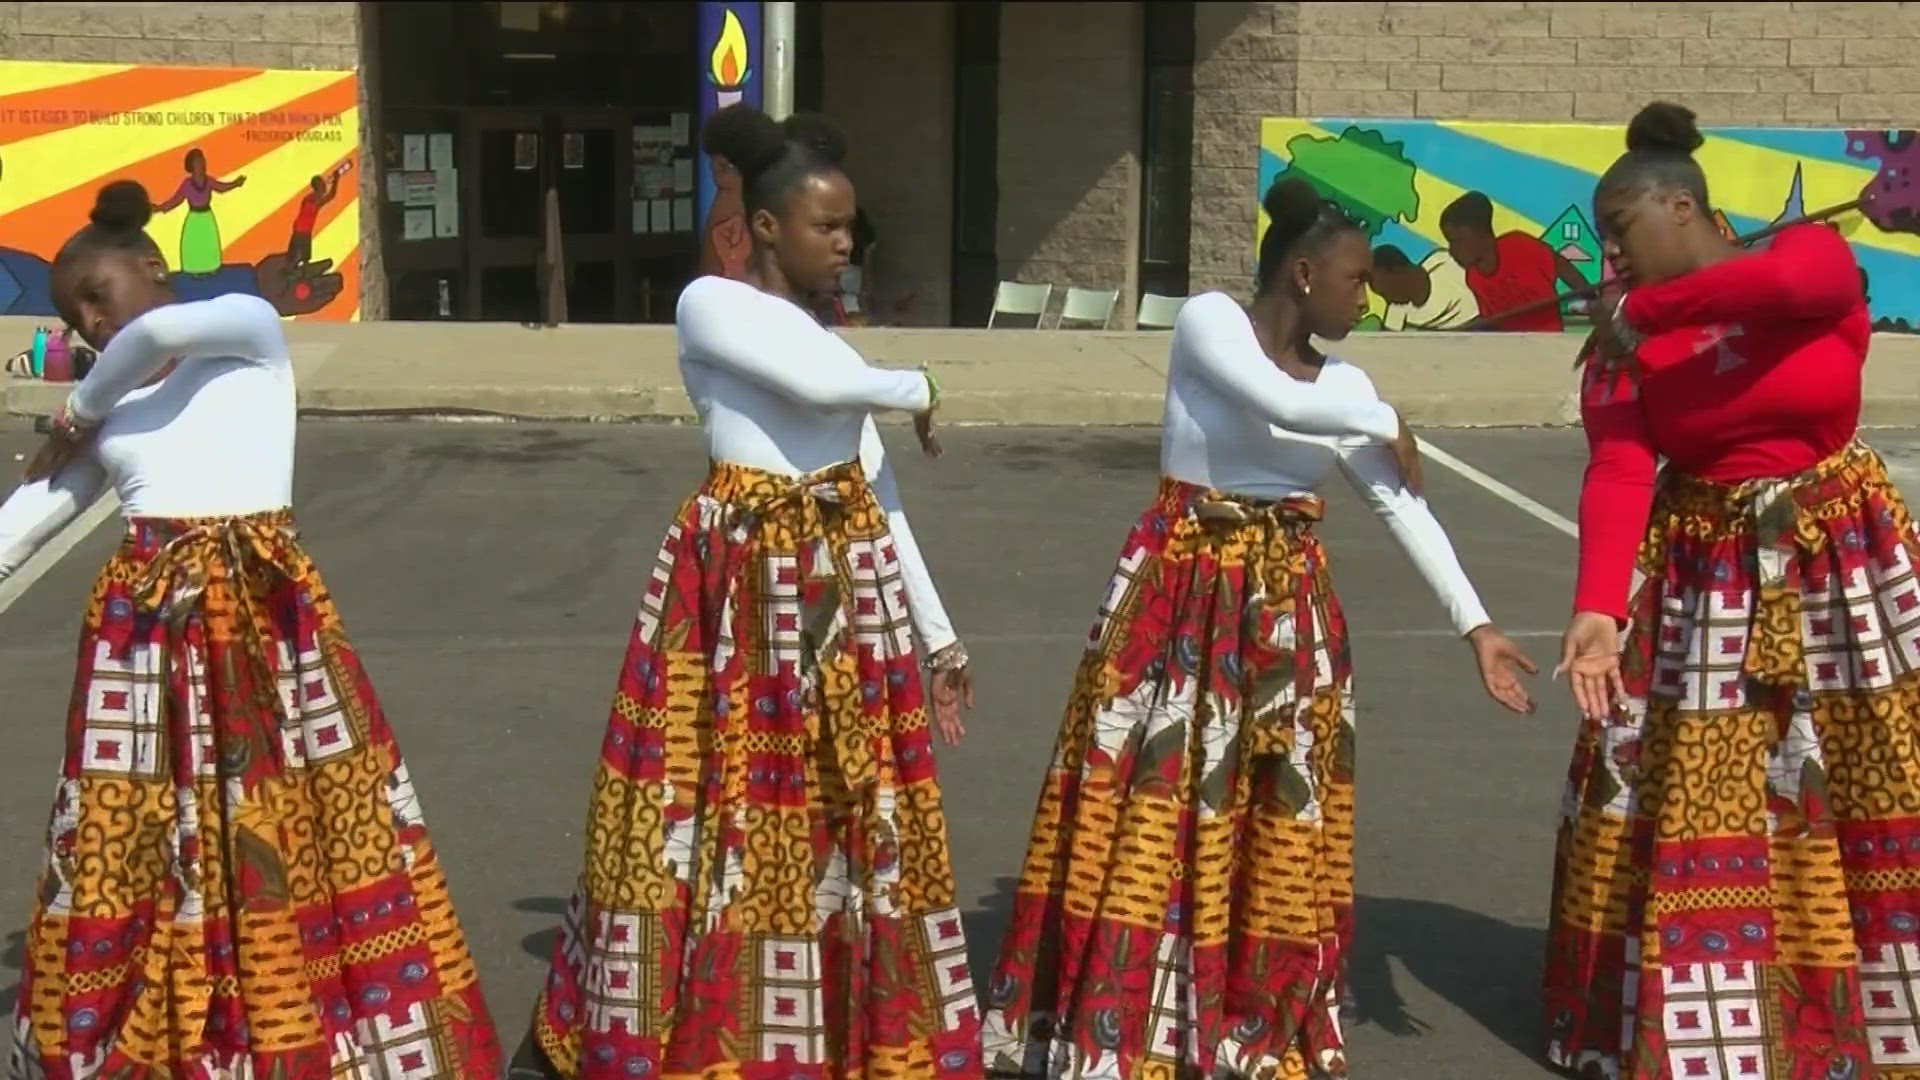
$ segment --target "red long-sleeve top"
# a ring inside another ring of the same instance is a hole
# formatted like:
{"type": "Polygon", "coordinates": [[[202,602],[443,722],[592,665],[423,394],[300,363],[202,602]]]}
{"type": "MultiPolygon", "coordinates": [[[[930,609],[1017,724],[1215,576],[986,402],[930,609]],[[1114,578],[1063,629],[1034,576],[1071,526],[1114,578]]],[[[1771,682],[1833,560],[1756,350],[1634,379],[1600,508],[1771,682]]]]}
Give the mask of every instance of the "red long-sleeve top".
{"type": "Polygon", "coordinates": [[[1766,247],[1627,293],[1621,316],[1643,339],[1635,354],[1642,374],[1637,389],[1624,371],[1605,376],[1590,362],[1582,387],[1582,416],[1590,450],[1579,506],[1579,565],[1574,608],[1626,618],[1633,565],[1651,510],[1657,455],[1685,472],[1721,483],[1800,472],[1844,447],[1855,435],[1861,403],[1861,377],[1872,329],[1857,263],[1847,242],[1827,225],[1809,224],[1785,229],[1766,247]]]}

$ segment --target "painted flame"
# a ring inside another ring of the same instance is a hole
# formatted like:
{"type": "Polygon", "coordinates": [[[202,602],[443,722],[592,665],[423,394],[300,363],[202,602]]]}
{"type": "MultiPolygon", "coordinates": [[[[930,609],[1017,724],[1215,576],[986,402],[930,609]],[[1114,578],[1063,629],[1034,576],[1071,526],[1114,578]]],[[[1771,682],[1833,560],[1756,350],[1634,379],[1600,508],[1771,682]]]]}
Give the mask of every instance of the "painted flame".
{"type": "Polygon", "coordinates": [[[710,57],[710,76],[715,86],[724,89],[736,89],[745,81],[748,57],[748,45],[743,27],[735,13],[729,8],[724,11],[723,25],[710,57]]]}

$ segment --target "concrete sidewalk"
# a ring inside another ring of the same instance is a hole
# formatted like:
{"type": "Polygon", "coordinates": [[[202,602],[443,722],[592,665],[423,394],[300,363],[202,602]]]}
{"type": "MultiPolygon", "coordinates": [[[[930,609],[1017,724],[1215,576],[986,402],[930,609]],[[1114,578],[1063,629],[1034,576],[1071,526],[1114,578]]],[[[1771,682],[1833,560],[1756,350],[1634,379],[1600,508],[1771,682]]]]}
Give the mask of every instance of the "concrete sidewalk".
{"type": "MultiPolygon", "coordinates": [[[[337,414],[490,415],[534,419],[687,420],[694,414],[679,384],[672,327],[576,325],[545,329],[506,324],[388,322],[352,324],[288,323],[288,334],[299,376],[302,409],[337,414]]],[[[893,366],[932,365],[943,388],[943,417],[948,423],[1030,425],[1152,425],[1160,422],[1168,334],[1141,332],[859,329],[845,335],[871,362],[893,366]]],[[[1341,346],[1341,354],[1366,368],[1386,399],[1402,409],[1411,423],[1422,427],[1551,426],[1577,422],[1570,362],[1578,340],[1567,334],[1360,334],[1341,346]]],[[[1878,335],[1867,373],[1865,425],[1902,426],[1920,420],[1920,336],[1878,335]]],[[[7,413],[45,416],[64,399],[67,387],[14,378],[4,385],[7,413]]],[[[34,319],[0,318],[0,341],[31,341],[34,319]]]]}

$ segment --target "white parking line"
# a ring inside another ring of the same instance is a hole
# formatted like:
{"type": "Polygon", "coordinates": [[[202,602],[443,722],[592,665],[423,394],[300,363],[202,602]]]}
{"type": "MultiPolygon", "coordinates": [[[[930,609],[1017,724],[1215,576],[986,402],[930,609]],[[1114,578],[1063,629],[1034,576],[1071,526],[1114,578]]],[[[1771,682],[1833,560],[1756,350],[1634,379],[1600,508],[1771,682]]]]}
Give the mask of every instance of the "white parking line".
{"type": "Polygon", "coordinates": [[[116,513],[120,504],[117,495],[109,490],[81,514],[71,521],[51,538],[12,575],[0,582],[0,613],[7,611],[14,602],[98,527],[116,513]]]}
{"type": "Polygon", "coordinates": [[[1578,538],[1578,529],[1575,523],[1521,492],[1423,440],[1419,440],[1421,453],[1464,478],[1567,536],[1578,538]]]}

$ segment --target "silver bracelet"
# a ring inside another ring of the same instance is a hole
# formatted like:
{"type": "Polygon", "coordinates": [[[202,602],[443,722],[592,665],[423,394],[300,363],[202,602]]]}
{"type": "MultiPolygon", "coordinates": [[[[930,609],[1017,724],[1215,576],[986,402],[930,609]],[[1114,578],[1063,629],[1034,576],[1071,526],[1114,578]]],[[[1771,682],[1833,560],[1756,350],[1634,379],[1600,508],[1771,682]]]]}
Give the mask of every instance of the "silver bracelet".
{"type": "Polygon", "coordinates": [[[49,432],[57,438],[70,443],[84,442],[98,426],[98,422],[87,421],[79,416],[73,408],[71,393],[68,399],[54,412],[49,421],[49,432]]]}
{"type": "Polygon", "coordinates": [[[957,641],[926,657],[924,665],[929,671],[945,671],[965,669],[970,663],[970,659],[963,645],[957,641]]]}

